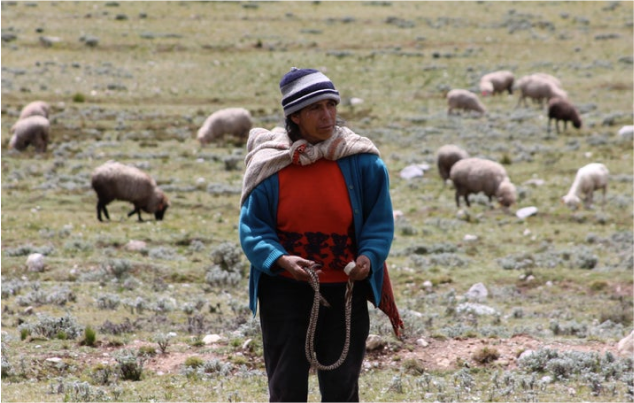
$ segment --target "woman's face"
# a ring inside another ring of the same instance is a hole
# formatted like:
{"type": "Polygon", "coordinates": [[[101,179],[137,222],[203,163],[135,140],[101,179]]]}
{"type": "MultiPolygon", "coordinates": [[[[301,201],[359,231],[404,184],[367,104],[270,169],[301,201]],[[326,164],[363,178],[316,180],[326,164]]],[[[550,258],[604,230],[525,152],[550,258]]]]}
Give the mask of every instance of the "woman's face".
{"type": "Polygon", "coordinates": [[[326,99],[312,104],[291,115],[293,122],[298,125],[302,137],[310,143],[315,144],[330,138],[334,132],[337,113],[337,104],[334,100],[326,99]]]}

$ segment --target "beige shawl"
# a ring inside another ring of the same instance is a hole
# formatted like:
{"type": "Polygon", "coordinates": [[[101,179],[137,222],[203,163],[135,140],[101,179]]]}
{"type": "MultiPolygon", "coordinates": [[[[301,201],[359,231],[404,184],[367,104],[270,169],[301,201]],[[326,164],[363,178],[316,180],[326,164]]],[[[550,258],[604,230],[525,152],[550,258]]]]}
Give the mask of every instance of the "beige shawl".
{"type": "Polygon", "coordinates": [[[357,135],[348,128],[337,126],[334,133],[329,139],[314,145],[302,139],[292,143],[284,128],[276,128],[271,131],[261,128],[255,128],[250,131],[247,143],[246,170],[243,180],[241,203],[242,206],[253,189],[264,180],[290,164],[305,165],[311,164],[322,158],[334,161],[354,154],[367,153],[379,155],[379,151],[368,138],[357,135]]]}

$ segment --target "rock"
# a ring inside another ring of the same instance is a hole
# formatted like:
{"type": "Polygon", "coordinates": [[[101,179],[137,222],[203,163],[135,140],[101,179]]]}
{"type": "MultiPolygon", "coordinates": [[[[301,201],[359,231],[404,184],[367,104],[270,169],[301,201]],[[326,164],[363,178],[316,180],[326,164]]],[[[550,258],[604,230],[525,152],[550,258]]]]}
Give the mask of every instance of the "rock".
{"type": "Polygon", "coordinates": [[[422,347],[426,347],[430,345],[429,344],[425,339],[421,338],[416,340],[416,344],[422,347]]]}
{"type": "Polygon", "coordinates": [[[202,339],[203,343],[207,345],[210,344],[216,343],[222,339],[222,338],[220,335],[216,334],[210,334],[212,335],[207,335],[202,339]]]}
{"type": "Polygon", "coordinates": [[[494,315],[498,312],[495,309],[485,305],[472,303],[464,303],[456,306],[456,312],[461,313],[473,313],[477,315],[494,315]]]}
{"type": "Polygon", "coordinates": [[[522,352],[518,358],[518,360],[526,359],[527,358],[531,356],[535,352],[532,350],[526,350],[522,352]]]}
{"type": "Polygon", "coordinates": [[[29,271],[34,272],[42,272],[44,269],[45,264],[45,260],[44,255],[43,255],[39,253],[32,253],[34,254],[30,254],[27,258],[26,264],[29,271]]]}
{"type": "Polygon", "coordinates": [[[62,358],[56,357],[51,357],[46,359],[47,362],[58,363],[62,361],[62,358]]]}
{"type": "Polygon", "coordinates": [[[619,353],[631,356],[634,352],[634,329],[629,335],[622,339],[618,342],[617,346],[619,353]]]}
{"type": "Polygon", "coordinates": [[[531,207],[525,207],[518,210],[517,209],[516,215],[518,218],[523,219],[536,214],[538,211],[537,207],[533,206],[529,206],[531,207]]]}
{"type": "Polygon", "coordinates": [[[430,169],[429,164],[414,164],[408,166],[401,170],[400,174],[401,178],[408,179],[419,177],[423,176],[425,171],[430,169]]]}
{"type": "Polygon", "coordinates": [[[426,280],[422,285],[423,289],[428,292],[431,292],[433,287],[433,283],[429,280],[426,280]]]}
{"type": "Polygon", "coordinates": [[[474,242],[478,240],[478,237],[476,235],[466,234],[463,239],[466,242],[474,242]]]}
{"type": "Polygon", "coordinates": [[[125,245],[125,249],[129,251],[141,251],[146,250],[147,246],[146,242],[142,241],[135,240],[131,240],[125,245]]]}
{"type": "Polygon", "coordinates": [[[485,287],[483,283],[477,283],[471,286],[471,287],[465,295],[468,299],[475,299],[477,300],[486,299],[488,295],[488,291],[486,287],[485,287]]]}
{"type": "Polygon", "coordinates": [[[379,336],[374,334],[370,334],[367,339],[366,342],[366,349],[367,351],[371,351],[379,349],[381,349],[387,345],[387,343],[384,339],[379,336]]]}

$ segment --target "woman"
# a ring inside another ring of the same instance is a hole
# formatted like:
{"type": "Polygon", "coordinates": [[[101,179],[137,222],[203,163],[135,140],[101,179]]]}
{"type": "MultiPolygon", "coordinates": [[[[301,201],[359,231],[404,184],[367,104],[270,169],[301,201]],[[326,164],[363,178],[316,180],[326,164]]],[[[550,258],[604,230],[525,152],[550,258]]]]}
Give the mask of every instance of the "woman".
{"type": "Polygon", "coordinates": [[[309,270],[317,269],[321,293],[331,308],[320,307],[315,334],[315,351],[318,361],[327,365],[340,358],[346,337],[344,310],[347,279],[353,280],[350,347],[346,358],[338,368],[331,370],[317,370],[322,401],[359,401],[358,381],[365,352],[365,344],[369,331],[368,299],[379,305],[383,283],[384,266],[393,238],[394,226],[388,172],[378,150],[371,141],[337,124],[337,106],[341,99],[333,83],[318,70],[293,68],[281,80],[282,105],[286,119],[286,130],[252,129],[247,145],[246,170],[241,201],[240,230],[241,245],[251,264],[250,283],[250,306],[255,315],[259,299],[265,363],[269,384],[270,401],[307,401],[310,364],[305,355],[306,338],[315,293],[309,284],[309,270]],[[349,262],[355,262],[347,273],[343,270],[349,262]]]}

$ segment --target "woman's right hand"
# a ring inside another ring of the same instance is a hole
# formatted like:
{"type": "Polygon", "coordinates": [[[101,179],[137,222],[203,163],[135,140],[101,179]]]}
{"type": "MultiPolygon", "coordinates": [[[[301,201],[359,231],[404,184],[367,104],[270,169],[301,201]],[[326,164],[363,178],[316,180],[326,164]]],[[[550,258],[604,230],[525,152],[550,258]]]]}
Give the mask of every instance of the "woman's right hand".
{"type": "MultiPolygon", "coordinates": [[[[311,266],[315,264],[315,262],[310,260],[305,259],[299,256],[291,255],[284,255],[277,259],[276,264],[281,268],[285,270],[290,273],[295,280],[302,281],[309,281],[310,277],[306,270],[311,266]]],[[[316,273],[319,274],[320,270],[316,270],[316,273]]]]}

